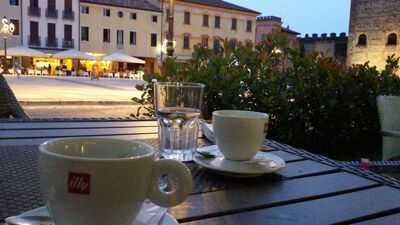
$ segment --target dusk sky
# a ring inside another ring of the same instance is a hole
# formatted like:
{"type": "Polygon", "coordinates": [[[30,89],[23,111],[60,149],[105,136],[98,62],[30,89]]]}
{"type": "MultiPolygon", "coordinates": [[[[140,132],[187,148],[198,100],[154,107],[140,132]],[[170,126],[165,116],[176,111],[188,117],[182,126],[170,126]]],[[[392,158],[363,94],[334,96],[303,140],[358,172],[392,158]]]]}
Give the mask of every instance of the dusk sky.
{"type": "Polygon", "coordinates": [[[343,32],[348,32],[349,17],[350,11],[350,0],[333,0],[329,1],[325,0],[225,0],[227,1],[241,5],[258,11],[267,16],[272,15],[282,17],[285,26],[290,24],[290,28],[299,32],[303,35],[306,33],[329,33],[334,32],[338,33],[343,32]]]}

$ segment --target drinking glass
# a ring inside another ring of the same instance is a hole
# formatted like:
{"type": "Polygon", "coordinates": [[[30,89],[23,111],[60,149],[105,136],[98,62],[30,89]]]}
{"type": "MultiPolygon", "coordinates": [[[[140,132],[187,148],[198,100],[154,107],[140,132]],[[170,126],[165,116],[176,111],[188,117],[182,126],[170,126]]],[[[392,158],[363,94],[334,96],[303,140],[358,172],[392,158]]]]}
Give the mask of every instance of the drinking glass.
{"type": "Polygon", "coordinates": [[[173,159],[181,161],[191,161],[193,157],[193,154],[197,147],[197,140],[199,127],[198,120],[201,113],[201,109],[204,89],[205,85],[197,83],[173,82],[160,82],[155,84],[155,105],[156,113],[159,123],[159,136],[161,156],[167,159],[173,159]]]}

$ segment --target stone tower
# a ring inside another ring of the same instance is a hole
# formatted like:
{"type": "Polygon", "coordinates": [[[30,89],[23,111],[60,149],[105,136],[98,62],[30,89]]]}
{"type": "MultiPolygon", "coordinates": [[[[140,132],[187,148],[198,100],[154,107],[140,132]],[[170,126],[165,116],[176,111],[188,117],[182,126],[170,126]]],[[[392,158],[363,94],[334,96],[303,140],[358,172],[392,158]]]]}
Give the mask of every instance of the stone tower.
{"type": "Polygon", "coordinates": [[[357,64],[363,64],[368,61],[379,69],[383,69],[385,66],[387,57],[395,53],[400,58],[400,43],[398,39],[400,32],[400,0],[351,0],[351,8],[349,34],[348,45],[348,58],[347,63],[348,65],[357,64]]]}

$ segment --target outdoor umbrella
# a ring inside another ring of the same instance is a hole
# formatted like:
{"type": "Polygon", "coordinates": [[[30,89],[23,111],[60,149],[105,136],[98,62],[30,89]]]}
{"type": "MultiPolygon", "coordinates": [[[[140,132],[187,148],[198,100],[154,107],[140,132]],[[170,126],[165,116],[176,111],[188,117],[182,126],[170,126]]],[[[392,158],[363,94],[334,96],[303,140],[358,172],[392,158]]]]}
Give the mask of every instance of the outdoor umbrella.
{"type": "Polygon", "coordinates": [[[120,52],[115,52],[115,53],[108,55],[104,57],[103,58],[104,62],[105,61],[122,62],[127,63],[141,64],[145,64],[145,61],[128,55],[120,52]]]}
{"type": "Polygon", "coordinates": [[[88,60],[94,60],[92,61],[98,60],[98,58],[85,52],[83,52],[73,49],[65,51],[64,51],[57,53],[52,56],[53,58],[62,59],[71,59],[88,60]]]}
{"type": "MultiPolygon", "coordinates": [[[[46,58],[51,56],[47,54],[40,51],[36,50],[26,47],[22,46],[18,46],[18,47],[7,48],[7,54],[8,56],[17,57],[31,57],[46,58]]],[[[0,55],[4,55],[4,50],[0,50],[0,55]]]]}

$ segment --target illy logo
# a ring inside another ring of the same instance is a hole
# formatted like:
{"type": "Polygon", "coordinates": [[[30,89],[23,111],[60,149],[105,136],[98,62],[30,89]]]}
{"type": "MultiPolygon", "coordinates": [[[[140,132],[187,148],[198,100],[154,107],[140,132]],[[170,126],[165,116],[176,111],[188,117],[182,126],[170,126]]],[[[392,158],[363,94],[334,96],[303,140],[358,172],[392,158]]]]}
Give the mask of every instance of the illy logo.
{"type": "Polygon", "coordinates": [[[70,172],[68,178],[68,192],[71,193],[77,194],[88,195],[90,194],[90,174],[76,173],[70,172]]]}

